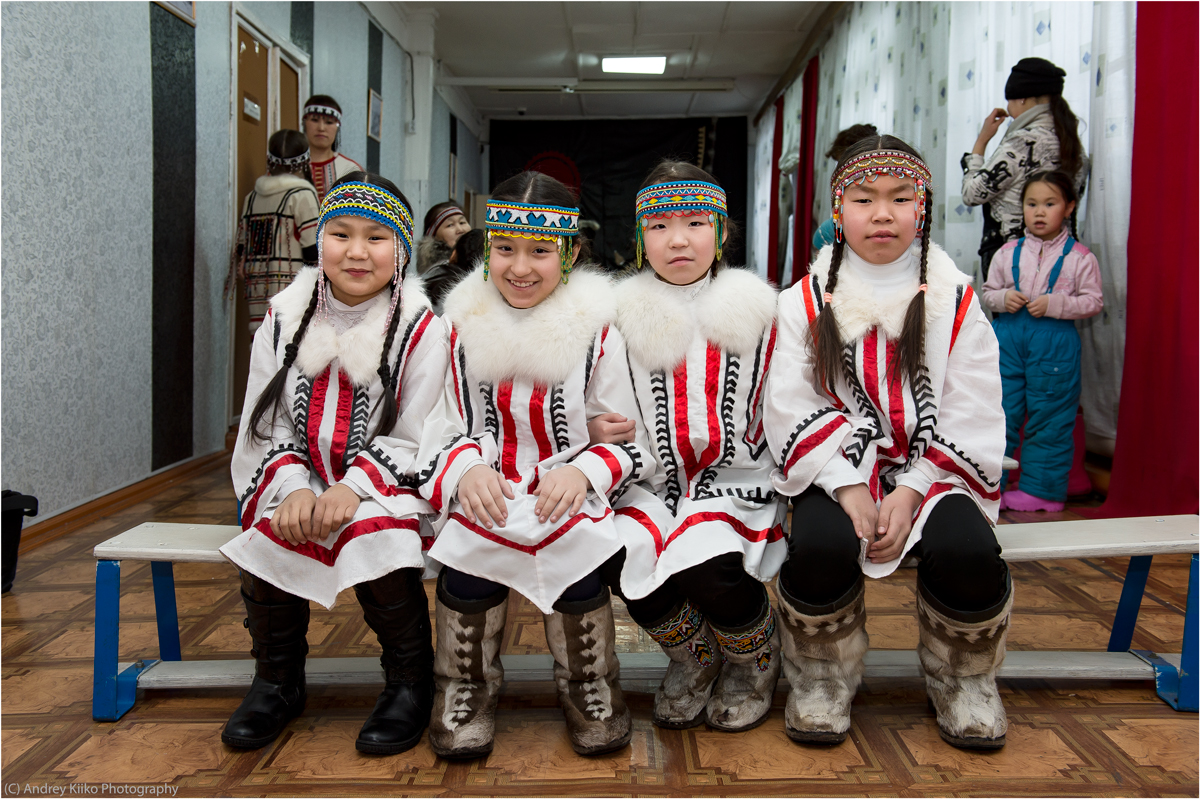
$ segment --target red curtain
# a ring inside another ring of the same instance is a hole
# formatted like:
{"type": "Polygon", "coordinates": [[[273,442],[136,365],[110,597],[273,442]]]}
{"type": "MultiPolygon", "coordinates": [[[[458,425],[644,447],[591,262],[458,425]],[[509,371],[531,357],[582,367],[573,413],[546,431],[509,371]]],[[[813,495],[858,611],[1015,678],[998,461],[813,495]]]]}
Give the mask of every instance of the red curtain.
{"type": "Polygon", "coordinates": [[[1200,501],[1197,488],[1198,450],[1198,292],[1200,288],[1194,192],[1198,172],[1197,35],[1199,5],[1189,2],[1138,2],[1136,25],[1136,88],[1127,272],[1126,338],[1117,435],[1109,495],[1104,505],[1089,515],[1111,517],[1197,513],[1200,501]]]}
{"type": "Polygon", "coordinates": [[[794,243],[792,283],[797,282],[807,274],[814,230],[813,210],[814,190],[814,155],[816,131],[817,103],[819,88],[819,70],[818,57],[814,56],[808,63],[803,75],[798,199],[795,214],[795,239],[794,243]]]}
{"type": "Polygon", "coordinates": [[[780,281],[782,265],[779,261],[779,237],[780,223],[779,202],[780,176],[778,165],[782,150],[783,126],[783,98],[781,95],[774,104],[775,116],[771,162],[770,168],[771,178],[771,186],[769,222],[769,243],[767,255],[767,274],[777,285],[780,281]]]}

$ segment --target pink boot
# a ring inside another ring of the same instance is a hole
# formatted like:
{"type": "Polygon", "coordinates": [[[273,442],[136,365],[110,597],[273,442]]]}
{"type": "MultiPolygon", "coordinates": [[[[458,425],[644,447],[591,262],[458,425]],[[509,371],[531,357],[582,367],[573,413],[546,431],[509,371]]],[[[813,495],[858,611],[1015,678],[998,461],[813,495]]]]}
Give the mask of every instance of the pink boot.
{"type": "Polygon", "coordinates": [[[1011,490],[1003,493],[1000,504],[1002,510],[1006,510],[1030,512],[1036,511],[1055,512],[1060,512],[1064,510],[1065,502],[1057,502],[1044,499],[1034,496],[1019,490],[1011,490]]]}

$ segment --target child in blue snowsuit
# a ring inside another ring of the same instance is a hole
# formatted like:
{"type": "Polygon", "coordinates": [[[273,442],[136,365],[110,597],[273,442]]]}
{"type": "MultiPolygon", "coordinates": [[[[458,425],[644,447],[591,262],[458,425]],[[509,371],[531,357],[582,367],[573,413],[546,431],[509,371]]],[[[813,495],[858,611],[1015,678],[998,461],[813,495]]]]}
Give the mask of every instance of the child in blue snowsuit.
{"type": "Polygon", "coordinates": [[[1080,339],[1074,321],[1100,313],[1103,301],[1097,258],[1074,238],[1066,221],[1073,218],[1077,197],[1072,180],[1062,172],[1038,172],[1025,183],[1022,198],[1026,235],[1003,246],[995,255],[980,298],[995,315],[993,326],[1000,345],[1000,360],[1007,438],[1006,455],[1011,456],[1019,443],[1020,429],[1024,425],[1019,488],[1002,494],[1001,509],[1062,511],[1073,454],[1073,433],[1081,389],[1080,339]]]}

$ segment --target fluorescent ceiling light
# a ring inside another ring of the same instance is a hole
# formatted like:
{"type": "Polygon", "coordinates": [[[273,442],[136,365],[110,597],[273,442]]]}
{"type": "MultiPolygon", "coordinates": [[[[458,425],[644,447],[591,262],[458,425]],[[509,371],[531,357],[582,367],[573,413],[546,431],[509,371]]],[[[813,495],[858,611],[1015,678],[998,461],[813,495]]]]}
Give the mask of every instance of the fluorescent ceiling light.
{"type": "Polygon", "coordinates": [[[649,57],[603,57],[602,62],[602,71],[607,73],[664,74],[666,57],[662,56],[651,56],[649,57]]]}

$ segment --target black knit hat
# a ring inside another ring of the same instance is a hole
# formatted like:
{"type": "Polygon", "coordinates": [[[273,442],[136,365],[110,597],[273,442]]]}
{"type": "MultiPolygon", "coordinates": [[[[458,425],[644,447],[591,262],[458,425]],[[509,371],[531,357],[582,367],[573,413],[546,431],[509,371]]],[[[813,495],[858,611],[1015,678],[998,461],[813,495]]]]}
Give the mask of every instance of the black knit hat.
{"type": "Polygon", "coordinates": [[[1041,58],[1031,57],[1022,59],[1013,67],[1005,87],[1005,99],[1009,100],[1062,94],[1066,72],[1051,62],[1041,58]]]}

